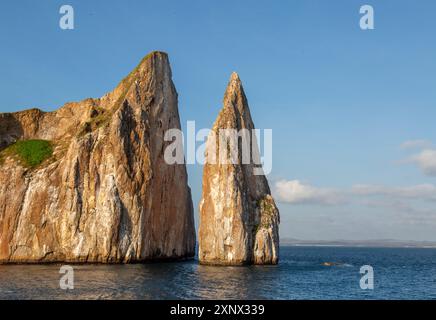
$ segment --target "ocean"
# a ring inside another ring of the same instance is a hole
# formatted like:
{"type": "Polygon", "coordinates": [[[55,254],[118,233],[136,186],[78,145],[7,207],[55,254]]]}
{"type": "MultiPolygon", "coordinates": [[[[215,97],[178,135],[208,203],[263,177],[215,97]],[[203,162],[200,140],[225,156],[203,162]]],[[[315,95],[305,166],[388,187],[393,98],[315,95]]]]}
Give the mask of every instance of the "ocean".
{"type": "Polygon", "coordinates": [[[280,263],[275,266],[253,266],[231,267],[202,266],[195,260],[173,263],[162,263],[119,265],[74,265],[74,290],[60,290],[59,281],[62,276],[59,272],[60,265],[0,265],[0,299],[436,299],[436,249],[402,248],[361,248],[339,247],[301,247],[285,246],[280,248],[280,263]],[[363,290],[360,286],[360,267],[369,264],[373,269],[374,288],[363,290]]]}

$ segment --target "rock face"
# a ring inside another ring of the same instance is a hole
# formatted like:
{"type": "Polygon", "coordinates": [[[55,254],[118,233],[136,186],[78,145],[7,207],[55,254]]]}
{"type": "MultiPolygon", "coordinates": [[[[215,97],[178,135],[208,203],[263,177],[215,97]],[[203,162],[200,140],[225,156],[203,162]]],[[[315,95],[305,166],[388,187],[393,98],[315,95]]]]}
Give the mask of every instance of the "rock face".
{"type": "MultiPolygon", "coordinates": [[[[242,156],[242,138],[238,143],[233,145],[238,151],[235,161],[229,164],[223,164],[219,155],[220,143],[228,143],[228,140],[221,140],[217,138],[221,129],[235,129],[239,131],[243,129],[253,130],[254,126],[241,82],[237,74],[233,72],[223,102],[224,106],[219,115],[208,138],[206,146],[206,155],[207,161],[204,167],[203,178],[203,192],[200,204],[199,253],[200,263],[205,264],[231,265],[254,264],[278,264],[279,246],[279,213],[271,194],[266,177],[254,174],[255,164],[252,157],[248,163],[244,162],[242,156]],[[210,159],[217,159],[214,164],[210,159]]],[[[251,144],[254,152],[258,152],[257,144],[253,138],[251,144]]],[[[230,155],[232,151],[228,150],[230,155]]]]}
{"type": "Polygon", "coordinates": [[[171,128],[180,128],[177,94],[171,78],[171,72],[167,54],[159,52],[153,52],[144,58],[137,68],[118,85],[113,91],[98,99],[89,99],[76,103],[68,103],[55,112],[46,113],[36,109],[20,112],[0,115],[0,151],[18,139],[42,139],[52,141],[54,148],[53,156],[35,168],[27,168],[12,157],[6,157],[0,165],[0,263],[20,262],[88,262],[121,263],[184,258],[193,256],[195,251],[195,234],[191,193],[187,183],[186,165],[167,165],[164,160],[164,149],[170,142],[164,142],[164,132],[171,128]]]}

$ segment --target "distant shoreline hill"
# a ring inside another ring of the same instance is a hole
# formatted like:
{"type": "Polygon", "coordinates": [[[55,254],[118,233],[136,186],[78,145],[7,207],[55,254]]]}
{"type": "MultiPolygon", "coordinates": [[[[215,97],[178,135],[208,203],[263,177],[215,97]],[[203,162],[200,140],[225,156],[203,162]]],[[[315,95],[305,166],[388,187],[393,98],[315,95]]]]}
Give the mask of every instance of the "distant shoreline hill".
{"type": "Polygon", "coordinates": [[[364,240],[301,240],[290,238],[283,238],[280,242],[280,246],[316,246],[323,247],[321,246],[332,247],[362,247],[385,248],[436,248],[436,241],[425,241],[403,240],[386,239],[364,240]]]}

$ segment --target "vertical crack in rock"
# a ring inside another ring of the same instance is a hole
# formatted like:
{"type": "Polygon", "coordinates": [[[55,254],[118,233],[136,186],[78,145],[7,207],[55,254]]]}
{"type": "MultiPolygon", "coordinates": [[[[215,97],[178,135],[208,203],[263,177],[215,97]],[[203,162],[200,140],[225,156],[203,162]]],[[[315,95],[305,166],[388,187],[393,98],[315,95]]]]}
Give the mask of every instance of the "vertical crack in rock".
{"type": "Polygon", "coordinates": [[[20,112],[0,114],[0,263],[23,262],[89,262],[118,263],[191,258],[195,252],[195,233],[191,194],[187,182],[187,172],[184,164],[167,165],[162,151],[168,143],[163,140],[165,131],[173,128],[180,129],[177,93],[173,84],[169,61],[166,53],[154,52],[145,57],[137,67],[111,92],[100,98],[68,103],[55,112],[45,112],[35,109],[20,112]],[[51,140],[54,149],[53,155],[35,167],[29,168],[8,152],[8,147],[16,141],[32,139],[51,140]]]}
{"type": "Polygon", "coordinates": [[[203,264],[234,265],[251,264],[277,264],[279,255],[279,212],[271,195],[267,179],[264,175],[254,175],[255,166],[252,155],[248,162],[243,160],[242,148],[252,149],[251,155],[259,152],[255,138],[244,144],[243,138],[239,137],[236,144],[230,145],[229,140],[219,138],[220,129],[234,129],[238,132],[243,129],[249,129],[250,136],[254,127],[244,90],[238,75],[233,72],[224,97],[223,107],[216,120],[206,145],[206,152],[207,162],[204,167],[203,178],[203,191],[200,203],[199,250],[199,261],[203,264]],[[231,159],[231,152],[237,150],[236,160],[229,164],[223,164],[219,153],[220,149],[228,151],[226,159],[231,159]],[[217,159],[215,164],[211,159],[217,159]]]}

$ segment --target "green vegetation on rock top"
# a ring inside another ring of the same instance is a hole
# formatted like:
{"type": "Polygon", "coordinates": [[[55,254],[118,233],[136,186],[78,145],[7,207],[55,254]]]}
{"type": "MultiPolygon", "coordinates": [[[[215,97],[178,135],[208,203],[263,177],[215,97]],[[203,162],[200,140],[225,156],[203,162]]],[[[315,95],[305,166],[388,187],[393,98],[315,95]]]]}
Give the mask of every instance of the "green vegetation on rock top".
{"type": "Polygon", "coordinates": [[[53,152],[52,142],[45,140],[21,140],[23,141],[18,141],[14,144],[8,147],[1,152],[5,155],[17,156],[23,163],[25,165],[32,168],[37,166],[47,159],[52,156],[53,152]]]}

